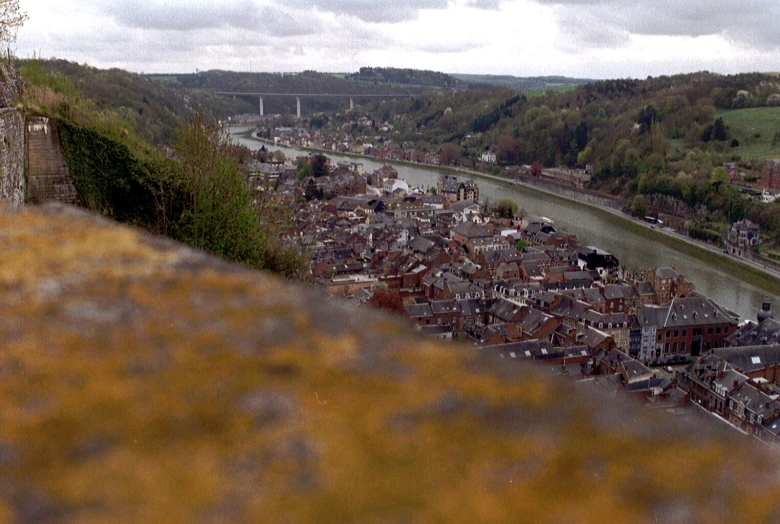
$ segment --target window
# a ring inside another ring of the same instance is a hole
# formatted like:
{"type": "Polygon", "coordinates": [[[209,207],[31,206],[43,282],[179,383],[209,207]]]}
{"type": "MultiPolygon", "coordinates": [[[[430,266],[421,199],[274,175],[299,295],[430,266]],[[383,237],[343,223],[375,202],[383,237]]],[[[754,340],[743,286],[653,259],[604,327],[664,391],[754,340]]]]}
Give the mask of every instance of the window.
{"type": "Polygon", "coordinates": [[[670,338],[671,336],[671,331],[667,331],[666,334],[666,338],[670,338]]]}
{"type": "Polygon", "coordinates": [[[674,336],[676,339],[679,335],[679,332],[680,331],[676,330],[674,332],[674,336]]]}
{"type": "Polygon", "coordinates": [[[716,331],[715,329],[716,334],[720,334],[721,333],[721,329],[720,327],[716,327],[716,331]]]}
{"type": "Polygon", "coordinates": [[[672,351],[673,353],[677,353],[678,345],[678,343],[674,341],[672,351]]]}
{"type": "Polygon", "coordinates": [[[664,347],[664,353],[669,353],[670,345],[671,344],[667,342],[664,347]]]}
{"type": "Polygon", "coordinates": [[[685,353],[686,351],[686,342],[682,342],[681,348],[681,352],[685,353]]]}
{"type": "Polygon", "coordinates": [[[714,334],[713,333],[713,328],[708,328],[707,334],[710,335],[714,334]]]}
{"type": "Polygon", "coordinates": [[[685,337],[687,336],[687,329],[685,329],[684,331],[683,329],[682,336],[685,337]]]}

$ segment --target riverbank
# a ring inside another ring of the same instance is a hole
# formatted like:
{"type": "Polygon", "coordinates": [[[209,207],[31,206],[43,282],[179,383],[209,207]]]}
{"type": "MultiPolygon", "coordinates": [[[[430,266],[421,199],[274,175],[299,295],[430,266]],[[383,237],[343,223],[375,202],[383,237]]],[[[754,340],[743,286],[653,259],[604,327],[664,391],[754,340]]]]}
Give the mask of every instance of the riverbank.
{"type": "MultiPolygon", "coordinates": [[[[732,265],[758,278],[769,280],[771,285],[765,286],[776,289],[780,284],[780,272],[762,265],[756,262],[724,253],[722,249],[671,231],[660,229],[628,215],[619,210],[589,198],[583,199],[584,194],[568,190],[574,188],[543,188],[530,183],[513,180],[503,177],[451,166],[435,166],[400,160],[378,158],[361,154],[334,152],[328,149],[312,147],[288,146],[257,137],[251,130],[247,130],[236,135],[252,139],[269,145],[303,151],[310,151],[356,159],[364,159],[429,171],[455,173],[492,181],[507,187],[522,186],[525,190],[542,194],[578,206],[582,206],[613,221],[617,221],[631,232],[649,240],[661,242],[668,247],[685,253],[693,257],[711,264],[716,261],[721,265],[732,265]]],[[[733,273],[734,269],[726,271],[733,273]]]]}

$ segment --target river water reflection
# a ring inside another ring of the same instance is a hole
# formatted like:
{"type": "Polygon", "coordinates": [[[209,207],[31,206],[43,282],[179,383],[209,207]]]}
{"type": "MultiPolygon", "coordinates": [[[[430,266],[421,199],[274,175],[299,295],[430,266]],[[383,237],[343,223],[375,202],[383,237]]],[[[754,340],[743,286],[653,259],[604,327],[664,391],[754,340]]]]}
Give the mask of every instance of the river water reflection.
{"type": "MultiPolygon", "coordinates": [[[[530,216],[544,216],[553,219],[556,226],[577,234],[582,242],[600,247],[612,253],[627,267],[634,269],[662,266],[673,266],[695,284],[697,290],[745,318],[754,319],[765,296],[772,298],[773,305],[780,306],[776,299],[780,292],[780,283],[772,278],[759,276],[742,268],[736,264],[701,250],[681,244],[661,235],[624,221],[605,212],[522,186],[476,177],[480,190],[480,195],[494,201],[503,198],[511,198],[530,216]]],[[[435,169],[417,167],[401,164],[394,164],[400,175],[412,186],[430,187],[436,185],[437,173],[435,169]]],[[[359,159],[328,153],[333,162],[344,161],[362,162],[367,172],[380,168],[384,163],[365,158],[359,159]]],[[[243,137],[236,137],[240,143],[254,150],[261,147],[261,142],[243,137]]],[[[281,149],[288,157],[301,156],[302,151],[284,147],[270,146],[271,150],[281,149]]],[[[240,132],[241,128],[233,128],[234,133],[240,132]]]]}

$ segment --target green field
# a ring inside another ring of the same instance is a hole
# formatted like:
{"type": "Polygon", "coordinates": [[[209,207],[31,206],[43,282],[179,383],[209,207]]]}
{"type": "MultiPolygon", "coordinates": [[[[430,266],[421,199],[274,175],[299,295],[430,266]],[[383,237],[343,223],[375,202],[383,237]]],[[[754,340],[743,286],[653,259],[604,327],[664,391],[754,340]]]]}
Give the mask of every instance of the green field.
{"type": "Polygon", "coordinates": [[[722,117],[731,134],[739,141],[740,146],[729,150],[735,154],[739,155],[744,159],[751,158],[759,160],[764,160],[772,158],[780,158],[780,107],[765,107],[748,109],[719,111],[716,115],[722,117]],[[772,143],[776,132],[778,137],[774,146],[772,143]]]}

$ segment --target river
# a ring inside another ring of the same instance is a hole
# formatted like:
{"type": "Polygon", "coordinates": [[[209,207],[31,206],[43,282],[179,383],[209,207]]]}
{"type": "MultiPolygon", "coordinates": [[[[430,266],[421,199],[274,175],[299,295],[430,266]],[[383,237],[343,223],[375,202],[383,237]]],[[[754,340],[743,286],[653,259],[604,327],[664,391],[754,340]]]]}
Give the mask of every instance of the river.
{"type": "MultiPolygon", "coordinates": [[[[775,306],[780,307],[776,297],[780,294],[780,283],[777,279],[747,269],[729,260],[615,216],[605,211],[530,188],[510,183],[474,177],[479,184],[481,198],[487,197],[491,202],[510,197],[529,216],[543,216],[553,219],[556,226],[576,234],[583,243],[597,246],[612,253],[626,266],[633,269],[672,266],[696,286],[696,290],[747,319],[755,319],[764,297],[769,296],[775,306]]],[[[435,187],[438,174],[436,169],[412,166],[401,163],[392,163],[401,177],[412,186],[435,187]]],[[[383,166],[383,162],[365,158],[348,157],[343,155],[327,153],[333,162],[346,161],[361,162],[368,173],[383,166]]],[[[247,137],[233,136],[242,144],[254,150],[259,149],[262,143],[247,137]]],[[[279,149],[289,157],[304,155],[300,150],[276,146],[266,146],[273,151],[279,149]]],[[[234,135],[247,129],[232,128],[234,135]]]]}

